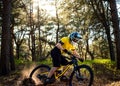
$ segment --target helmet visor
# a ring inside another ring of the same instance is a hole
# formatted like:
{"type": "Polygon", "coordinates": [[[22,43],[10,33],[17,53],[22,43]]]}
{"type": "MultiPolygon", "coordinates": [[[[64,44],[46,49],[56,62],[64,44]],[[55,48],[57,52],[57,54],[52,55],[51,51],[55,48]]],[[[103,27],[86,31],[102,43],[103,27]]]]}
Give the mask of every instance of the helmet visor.
{"type": "Polygon", "coordinates": [[[73,38],[74,43],[75,42],[77,42],[81,39],[77,38],[73,38]]]}

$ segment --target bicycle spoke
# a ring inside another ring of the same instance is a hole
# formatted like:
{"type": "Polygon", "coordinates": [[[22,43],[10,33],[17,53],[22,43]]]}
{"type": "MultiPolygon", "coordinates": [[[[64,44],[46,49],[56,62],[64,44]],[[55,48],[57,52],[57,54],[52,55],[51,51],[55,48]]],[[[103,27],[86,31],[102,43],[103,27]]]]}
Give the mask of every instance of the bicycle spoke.
{"type": "Polygon", "coordinates": [[[86,67],[82,66],[76,70],[72,75],[71,82],[70,81],[71,85],[69,86],[91,86],[93,79],[93,75],[90,69],[89,69],[85,66],[86,67]]]}
{"type": "Polygon", "coordinates": [[[47,77],[47,73],[48,75],[49,69],[47,67],[43,66],[38,66],[40,67],[37,67],[31,72],[30,77],[34,80],[37,85],[43,84],[44,81],[47,77]]]}

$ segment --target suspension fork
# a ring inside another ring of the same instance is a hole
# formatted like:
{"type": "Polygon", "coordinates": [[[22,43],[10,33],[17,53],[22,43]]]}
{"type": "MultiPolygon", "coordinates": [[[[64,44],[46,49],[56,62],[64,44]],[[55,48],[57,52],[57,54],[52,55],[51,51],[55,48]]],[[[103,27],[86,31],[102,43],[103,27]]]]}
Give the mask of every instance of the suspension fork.
{"type": "Polygon", "coordinates": [[[73,66],[74,66],[74,70],[73,71],[75,72],[76,78],[79,78],[81,76],[80,71],[79,69],[78,71],[78,63],[75,62],[73,66]]]}

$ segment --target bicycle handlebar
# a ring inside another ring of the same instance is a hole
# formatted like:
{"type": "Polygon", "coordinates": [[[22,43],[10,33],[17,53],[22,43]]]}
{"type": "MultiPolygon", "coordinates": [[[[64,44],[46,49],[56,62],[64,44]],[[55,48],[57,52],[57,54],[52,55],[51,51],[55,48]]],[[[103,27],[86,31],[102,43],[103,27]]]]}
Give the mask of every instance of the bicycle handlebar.
{"type": "MultiPolygon", "coordinates": [[[[72,53],[65,49],[63,51],[69,55],[72,55],[72,57],[71,59],[69,58],[70,61],[72,58],[77,58],[72,54],[72,53]]],[[[84,60],[81,58],[79,58],[79,61],[83,62],[84,60]]]]}

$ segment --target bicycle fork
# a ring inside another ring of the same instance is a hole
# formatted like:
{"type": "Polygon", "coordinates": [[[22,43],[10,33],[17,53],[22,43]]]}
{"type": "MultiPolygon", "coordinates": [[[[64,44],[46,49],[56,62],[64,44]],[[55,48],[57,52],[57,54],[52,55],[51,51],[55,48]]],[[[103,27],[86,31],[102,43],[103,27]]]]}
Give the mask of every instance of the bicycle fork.
{"type": "Polygon", "coordinates": [[[79,66],[74,66],[74,70],[76,79],[79,81],[83,81],[83,78],[80,72],[81,71],[76,68],[79,66]]]}

